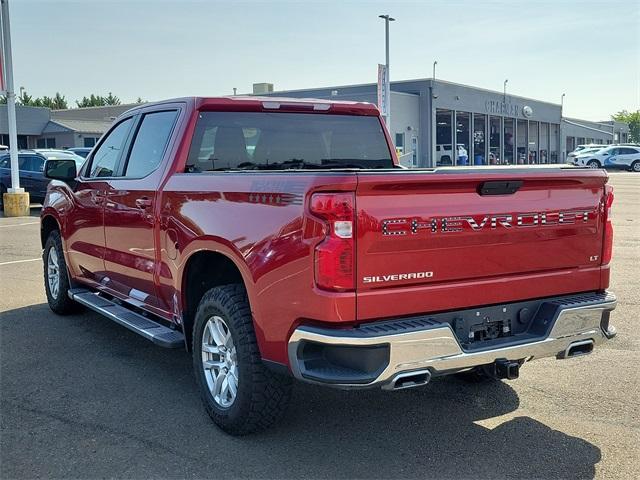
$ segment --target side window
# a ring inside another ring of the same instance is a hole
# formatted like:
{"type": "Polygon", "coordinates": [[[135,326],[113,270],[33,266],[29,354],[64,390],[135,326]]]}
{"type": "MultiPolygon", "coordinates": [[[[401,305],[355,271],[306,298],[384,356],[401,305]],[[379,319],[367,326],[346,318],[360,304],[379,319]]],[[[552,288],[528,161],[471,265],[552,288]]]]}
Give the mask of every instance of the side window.
{"type": "Polygon", "coordinates": [[[629,148],[621,148],[620,154],[625,155],[632,155],[638,153],[635,149],[629,148]]]}
{"type": "Polygon", "coordinates": [[[109,177],[116,174],[115,170],[122,151],[134,119],[130,118],[117,125],[108,135],[93,156],[91,163],[89,177],[109,177]]]}
{"type": "Polygon", "coordinates": [[[161,161],[167,146],[177,115],[178,111],[165,111],[145,114],[143,117],[128,158],[125,175],[126,177],[139,178],[146,176],[157,168],[161,161]]]}
{"type": "Polygon", "coordinates": [[[44,160],[42,157],[36,156],[31,156],[29,162],[27,166],[27,170],[29,171],[41,173],[44,169],[44,160]]]}
{"type": "Polygon", "coordinates": [[[30,161],[30,157],[26,156],[19,156],[18,158],[19,170],[28,171],[29,169],[30,161]]]}
{"type": "Polygon", "coordinates": [[[1,159],[0,160],[0,168],[10,168],[10,156],[9,158],[8,156],[1,159]]]}

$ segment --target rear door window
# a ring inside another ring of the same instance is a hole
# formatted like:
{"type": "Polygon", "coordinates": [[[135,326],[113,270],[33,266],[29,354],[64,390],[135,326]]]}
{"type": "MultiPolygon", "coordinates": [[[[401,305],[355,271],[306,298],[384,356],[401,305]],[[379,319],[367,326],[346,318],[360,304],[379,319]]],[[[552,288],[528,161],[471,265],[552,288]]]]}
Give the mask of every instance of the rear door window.
{"type": "Polygon", "coordinates": [[[30,156],[27,164],[25,169],[32,172],[39,172],[39,173],[43,172],[44,168],[44,158],[37,156],[30,156]]]}
{"type": "Polygon", "coordinates": [[[247,170],[311,169],[336,168],[393,168],[393,161],[379,117],[321,114],[252,112],[200,112],[195,130],[187,164],[188,171],[247,170]]]}
{"type": "Polygon", "coordinates": [[[146,176],[157,168],[162,159],[177,117],[177,110],[167,111],[148,113],[143,116],[131,149],[125,170],[125,177],[140,178],[146,176]]]}
{"type": "Polygon", "coordinates": [[[118,165],[118,161],[121,155],[131,128],[133,122],[133,118],[128,118],[116,126],[107,136],[98,149],[94,153],[89,171],[89,177],[111,177],[116,175],[116,169],[118,165]]]}

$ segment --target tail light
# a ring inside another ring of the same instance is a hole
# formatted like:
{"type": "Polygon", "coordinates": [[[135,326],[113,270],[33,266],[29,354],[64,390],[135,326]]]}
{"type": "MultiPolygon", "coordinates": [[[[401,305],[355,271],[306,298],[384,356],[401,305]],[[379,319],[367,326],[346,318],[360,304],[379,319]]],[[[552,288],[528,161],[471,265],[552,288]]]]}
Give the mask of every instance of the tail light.
{"type": "Polygon", "coordinates": [[[342,192],[338,193],[314,193],[311,198],[310,209],[313,214],[325,221],[325,239],[315,248],[315,280],[318,287],[326,290],[343,291],[355,290],[355,282],[354,222],[355,214],[355,197],[353,192],[342,192]]]}
{"type": "Polygon", "coordinates": [[[605,185],[604,210],[605,220],[604,236],[602,258],[602,264],[606,265],[610,263],[612,257],[613,237],[612,214],[611,209],[614,198],[613,189],[612,185],[605,185]]]}

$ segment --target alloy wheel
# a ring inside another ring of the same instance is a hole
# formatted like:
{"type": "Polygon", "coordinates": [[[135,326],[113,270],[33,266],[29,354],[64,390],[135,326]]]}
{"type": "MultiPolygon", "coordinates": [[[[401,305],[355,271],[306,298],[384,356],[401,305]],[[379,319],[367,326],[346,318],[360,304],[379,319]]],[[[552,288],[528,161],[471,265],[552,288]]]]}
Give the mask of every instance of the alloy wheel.
{"type": "Polygon", "coordinates": [[[205,326],[202,338],[202,365],[208,388],[215,402],[222,408],[229,408],[234,402],[237,395],[239,374],[236,349],[229,328],[222,317],[216,315],[209,318],[205,326]]]}
{"type": "Polygon", "coordinates": [[[60,287],[60,275],[59,260],[57,252],[55,246],[51,246],[48,252],[47,259],[47,279],[50,293],[53,298],[56,299],[58,298],[60,287]]]}

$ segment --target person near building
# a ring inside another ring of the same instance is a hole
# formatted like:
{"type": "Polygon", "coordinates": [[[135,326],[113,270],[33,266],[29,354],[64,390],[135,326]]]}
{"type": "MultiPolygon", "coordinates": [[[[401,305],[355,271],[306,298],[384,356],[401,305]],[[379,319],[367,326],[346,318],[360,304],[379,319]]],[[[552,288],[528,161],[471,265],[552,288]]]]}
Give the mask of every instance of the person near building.
{"type": "Polygon", "coordinates": [[[468,165],[468,153],[467,151],[464,147],[464,145],[458,145],[458,165],[468,165]]]}

